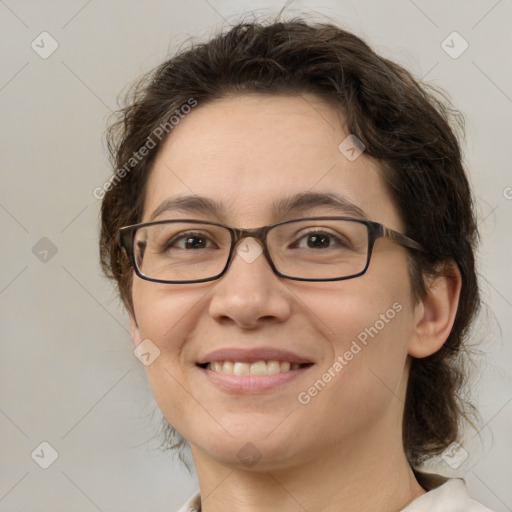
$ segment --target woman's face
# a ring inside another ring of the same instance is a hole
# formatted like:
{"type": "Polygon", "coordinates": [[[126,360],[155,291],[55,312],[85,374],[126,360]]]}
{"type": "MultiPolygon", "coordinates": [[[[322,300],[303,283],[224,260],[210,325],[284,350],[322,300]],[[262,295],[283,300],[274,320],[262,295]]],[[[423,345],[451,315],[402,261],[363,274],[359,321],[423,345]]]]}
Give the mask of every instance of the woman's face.
{"type": "MultiPolygon", "coordinates": [[[[236,254],[226,274],[216,281],[192,284],[163,284],[146,281],[134,276],[132,333],[135,345],[148,338],[161,353],[146,369],[154,397],[167,420],[190,442],[194,456],[236,466],[276,468],[311,460],[331,451],[347,452],[365,446],[369,449],[390,437],[399,438],[407,376],[407,354],[414,331],[414,310],[408,271],[406,250],[388,239],[378,239],[366,274],[346,281],[302,282],[276,276],[253,239],[246,239],[238,245],[246,250],[236,254]],[[249,363],[263,360],[283,363],[257,364],[253,369],[270,375],[230,375],[230,360],[242,373],[251,368],[249,363]],[[209,362],[217,361],[213,370],[203,367],[209,362]],[[286,372],[286,362],[296,363],[286,372]]],[[[255,228],[290,218],[318,216],[355,216],[354,207],[313,203],[274,215],[272,205],[300,194],[336,194],[363,211],[366,217],[401,232],[398,214],[382,181],[378,164],[363,153],[353,161],[353,152],[338,149],[348,135],[338,113],[316,97],[247,95],[227,98],[193,109],[175,128],[158,155],[148,181],[142,222],[149,221],[154,211],[167,199],[185,196],[204,197],[223,206],[217,213],[183,209],[166,209],[153,220],[194,218],[215,221],[236,227],[255,228]]]]}

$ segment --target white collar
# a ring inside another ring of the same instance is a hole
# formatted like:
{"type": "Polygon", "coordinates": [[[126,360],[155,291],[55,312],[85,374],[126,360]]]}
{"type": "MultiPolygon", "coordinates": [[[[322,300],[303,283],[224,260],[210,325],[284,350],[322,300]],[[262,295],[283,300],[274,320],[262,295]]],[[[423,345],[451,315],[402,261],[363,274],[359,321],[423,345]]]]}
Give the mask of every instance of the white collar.
{"type": "Polygon", "coordinates": [[[416,499],[400,512],[492,512],[488,509],[470,498],[465,484],[463,479],[453,478],[448,480],[438,487],[433,489],[416,499]]]}

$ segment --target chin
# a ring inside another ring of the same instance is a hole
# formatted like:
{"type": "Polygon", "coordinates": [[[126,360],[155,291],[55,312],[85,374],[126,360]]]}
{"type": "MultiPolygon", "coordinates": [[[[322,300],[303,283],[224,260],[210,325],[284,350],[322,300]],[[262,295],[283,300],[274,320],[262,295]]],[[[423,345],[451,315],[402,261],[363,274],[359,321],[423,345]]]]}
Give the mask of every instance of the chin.
{"type": "Polygon", "coordinates": [[[266,471],[283,469],[299,462],[305,457],[297,442],[293,433],[287,430],[275,431],[268,434],[268,428],[262,433],[261,429],[253,426],[238,424],[237,428],[227,428],[229,434],[224,431],[220,436],[216,428],[211,433],[204,430],[197,433],[197,437],[190,441],[193,455],[201,458],[205,456],[224,466],[239,470],[258,471],[266,471]]]}

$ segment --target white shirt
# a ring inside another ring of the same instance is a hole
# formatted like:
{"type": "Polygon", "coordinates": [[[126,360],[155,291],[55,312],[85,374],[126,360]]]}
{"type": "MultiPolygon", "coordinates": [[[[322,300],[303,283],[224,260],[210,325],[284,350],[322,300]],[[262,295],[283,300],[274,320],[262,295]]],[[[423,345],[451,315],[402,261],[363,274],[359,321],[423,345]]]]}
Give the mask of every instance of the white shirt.
{"type": "MultiPolygon", "coordinates": [[[[447,479],[443,484],[429,491],[412,502],[400,512],[493,512],[486,507],[475,501],[470,498],[465,484],[463,479],[447,479]]],[[[201,507],[200,494],[196,493],[180,508],[178,512],[201,512],[201,507]]]]}

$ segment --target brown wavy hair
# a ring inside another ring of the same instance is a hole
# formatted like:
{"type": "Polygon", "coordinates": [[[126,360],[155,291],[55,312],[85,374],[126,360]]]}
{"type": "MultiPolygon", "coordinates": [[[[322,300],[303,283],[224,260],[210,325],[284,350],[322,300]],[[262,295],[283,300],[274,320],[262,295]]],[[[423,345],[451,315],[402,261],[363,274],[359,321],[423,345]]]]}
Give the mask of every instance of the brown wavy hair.
{"type": "MultiPolygon", "coordinates": [[[[440,273],[444,262],[455,261],[463,278],[460,300],[453,328],[441,349],[429,357],[412,359],[403,420],[403,445],[411,465],[418,466],[420,461],[440,453],[458,437],[462,419],[470,420],[474,410],[461,394],[466,375],[464,364],[469,330],[480,303],[474,256],[478,237],[472,194],[463,164],[458,135],[463,133],[463,118],[440,91],[418,81],[402,67],[378,55],[357,36],[329,23],[311,23],[298,18],[288,21],[242,22],[204,43],[193,43],[143,77],[126,96],[124,105],[106,134],[114,172],[113,179],[104,189],[101,211],[100,258],[104,273],[115,282],[126,309],[133,313],[131,290],[133,272],[125,255],[116,241],[116,233],[120,227],[140,222],[146,183],[158,150],[165,141],[154,136],[155,131],[193,99],[200,105],[229,95],[249,93],[276,94],[315,94],[344,114],[347,129],[365,143],[367,155],[379,160],[385,181],[403,224],[405,234],[425,246],[427,254],[409,254],[411,282],[416,302],[426,296],[425,278],[440,273]],[[137,158],[151,137],[154,145],[143,158],[137,158]]],[[[164,420],[165,439],[169,447],[183,449],[187,442],[164,420]]]]}

